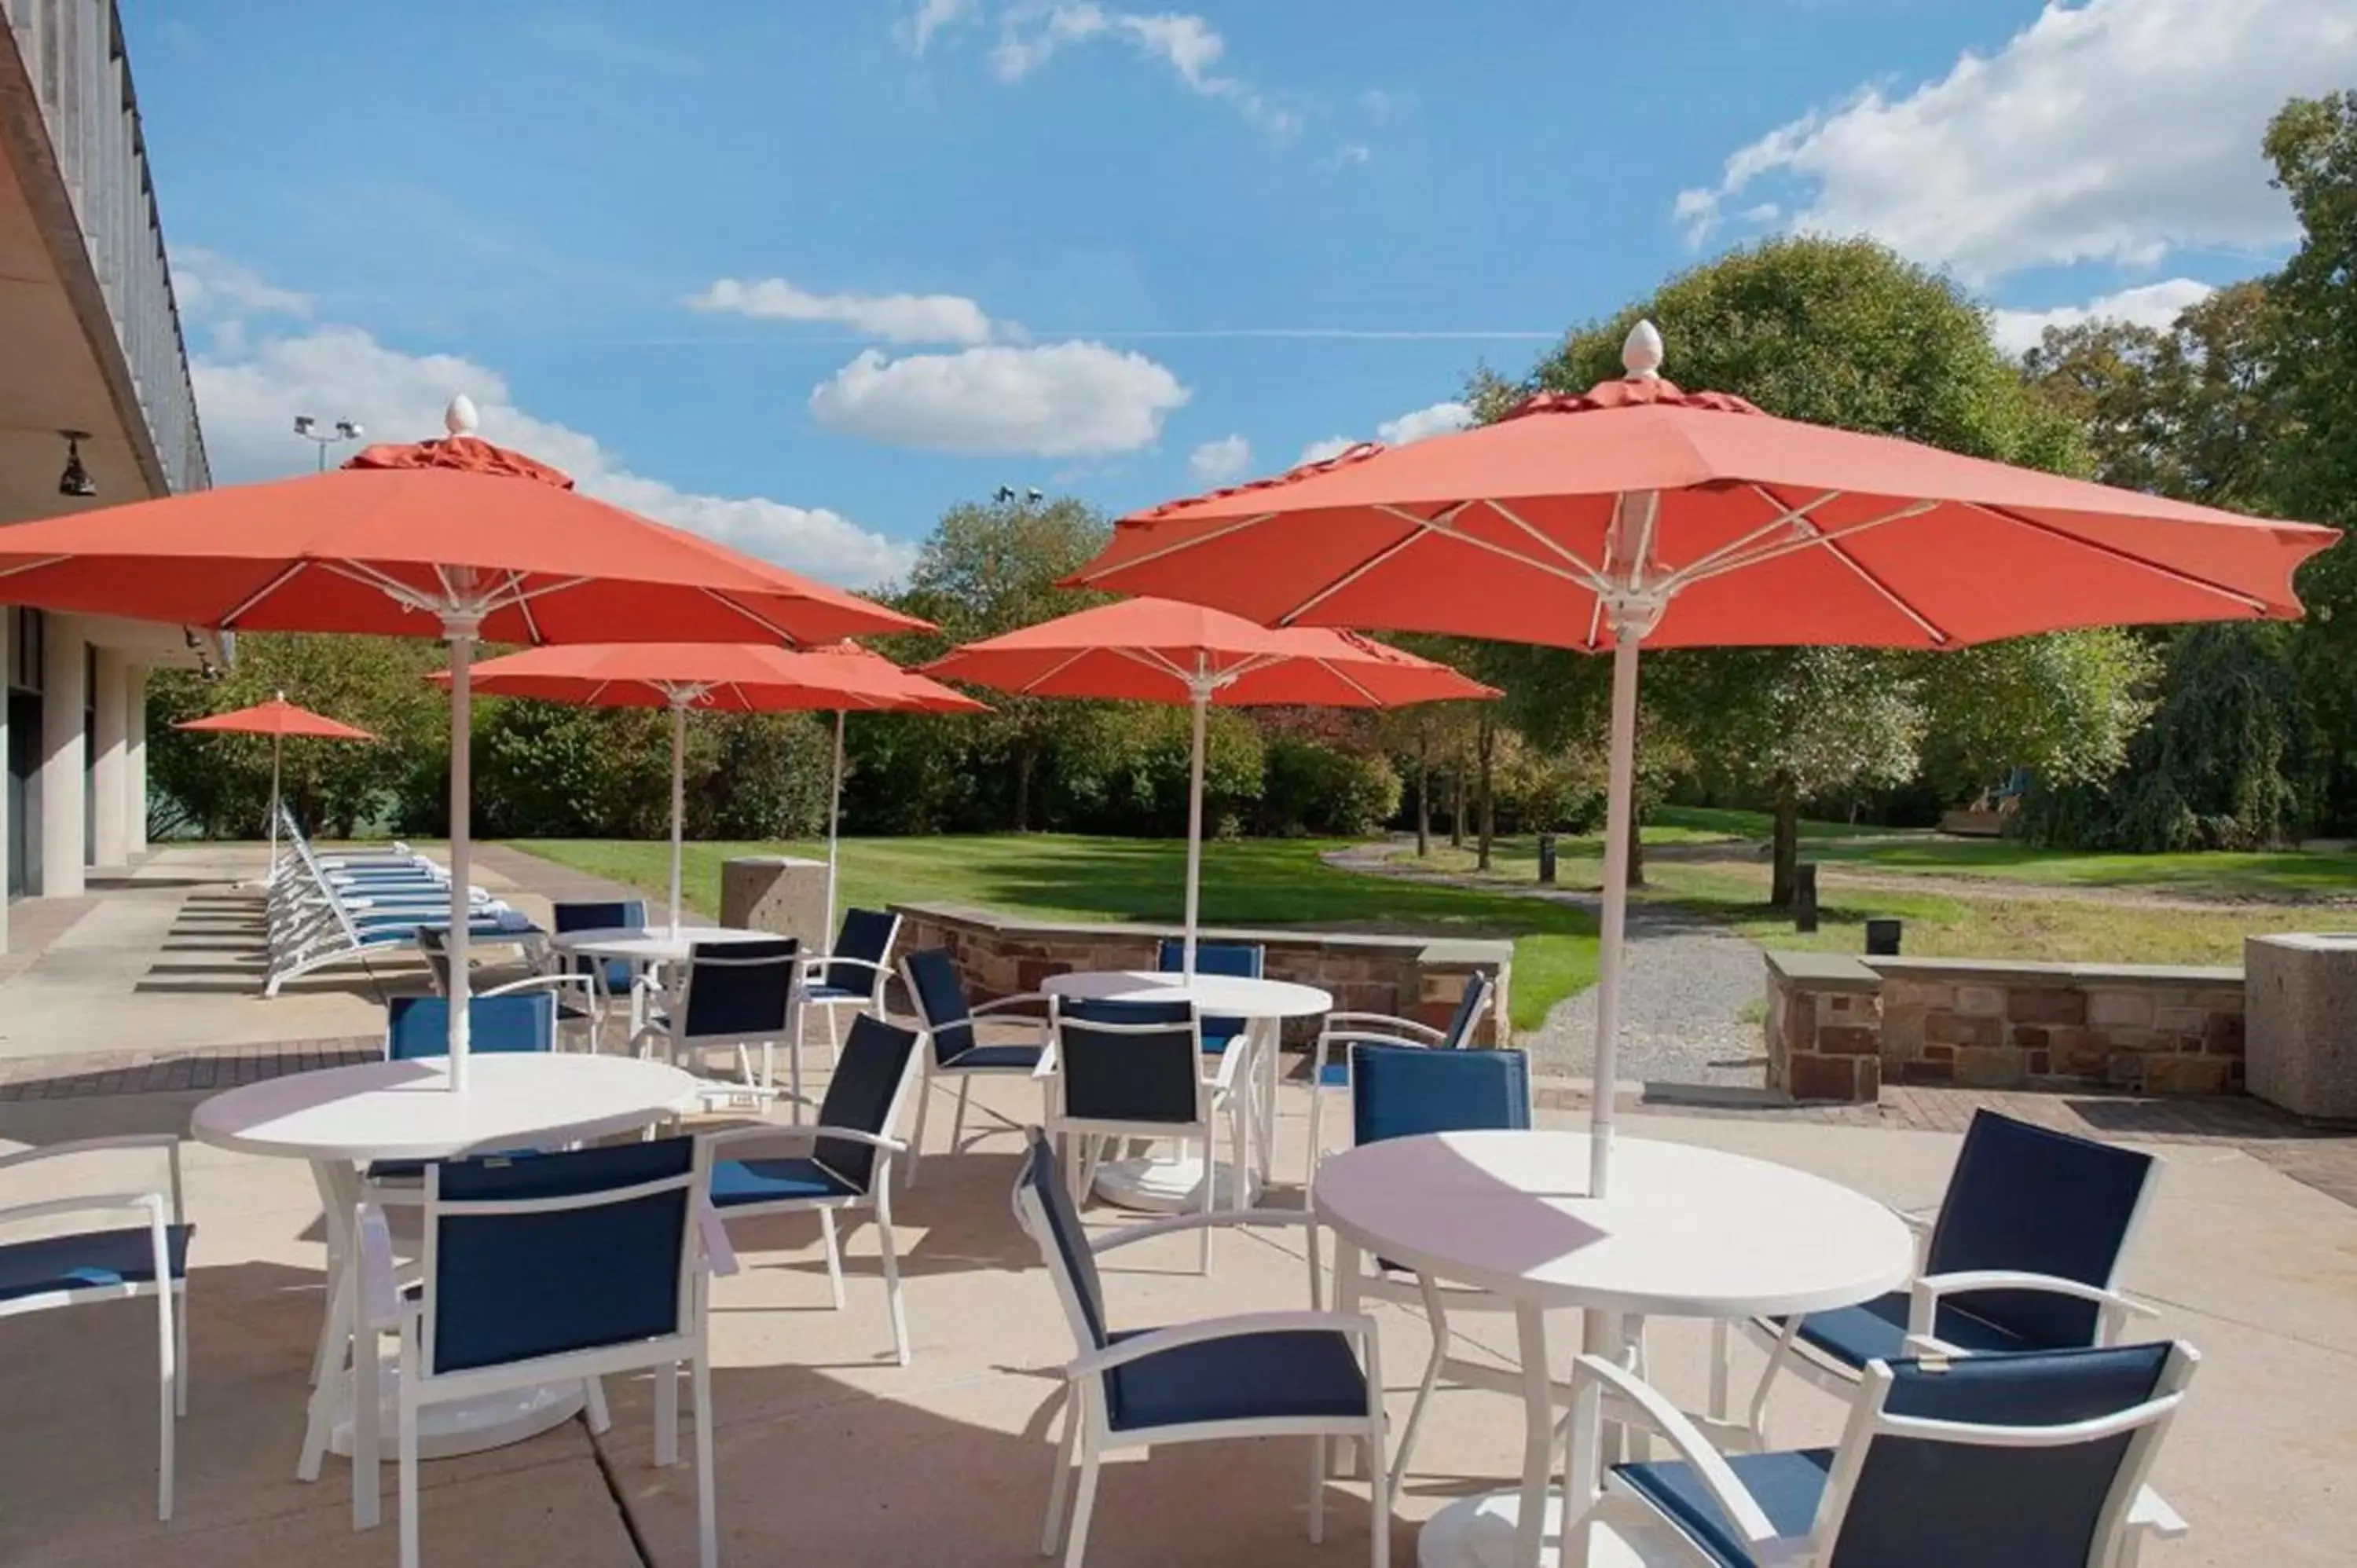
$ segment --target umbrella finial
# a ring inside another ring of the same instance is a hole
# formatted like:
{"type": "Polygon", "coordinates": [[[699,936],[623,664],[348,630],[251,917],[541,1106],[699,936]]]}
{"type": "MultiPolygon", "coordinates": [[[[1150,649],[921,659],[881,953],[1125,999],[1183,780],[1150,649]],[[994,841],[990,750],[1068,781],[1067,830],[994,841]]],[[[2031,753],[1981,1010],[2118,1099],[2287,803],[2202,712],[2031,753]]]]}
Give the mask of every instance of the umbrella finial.
{"type": "Polygon", "coordinates": [[[475,405],[466,394],[460,393],[452,398],[446,410],[445,425],[447,433],[452,436],[475,435],[479,426],[479,415],[475,405]]]}
{"type": "Polygon", "coordinates": [[[1621,357],[1629,380],[1657,380],[1663,357],[1663,343],[1658,329],[1650,320],[1641,318],[1631,329],[1624,342],[1621,357]]]}

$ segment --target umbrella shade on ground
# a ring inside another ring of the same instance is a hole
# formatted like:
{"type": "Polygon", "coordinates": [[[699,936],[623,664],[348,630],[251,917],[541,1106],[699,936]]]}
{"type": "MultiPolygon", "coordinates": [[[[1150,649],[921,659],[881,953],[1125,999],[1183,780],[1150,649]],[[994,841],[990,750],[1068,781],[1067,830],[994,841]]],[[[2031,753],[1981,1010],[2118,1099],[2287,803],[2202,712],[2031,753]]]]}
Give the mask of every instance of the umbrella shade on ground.
{"type": "Polygon", "coordinates": [[[1150,597],[1106,604],[968,645],[922,667],[920,672],[1024,695],[1189,703],[1192,710],[1184,950],[1185,972],[1193,973],[1199,920],[1204,751],[1210,705],[1321,705],[1385,708],[1436,701],[1492,699],[1501,693],[1449,668],[1346,631],[1322,628],[1273,629],[1215,609],[1150,597]]]}
{"type": "Polygon", "coordinates": [[[1943,649],[2018,635],[2093,625],[2296,618],[2293,572],[2338,532],[2241,515],[1942,451],[1914,443],[1780,419],[1723,392],[1685,393],[1658,375],[1663,344],[1651,324],[1640,323],[1623,351],[1628,375],[1578,395],[1538,394],[1495,424],[1395,448],[1363,446],[1280,477],[1171,503],[1121,520],[1105,551],[1073,576],[1073,585],[1171,596],[1278,625],[1385,628],[1540,643],[1615,653],[1591,1183],[1600,1194],[1609,1162],[1640,647],[1835,644],[1943,649]]]}
{"type": "Polygon", "coordinates": [[[224,629],[368,633],[443,639],[452,650],[450,1086],[467,1081],[469,670],[478,639],[528,644],[633,641],[827,641],[856,634],[922,628],[922,622],[575,491],[563,473],[477,437],[472,404],[454,399],[441,440],[366,448],[338,470],[262,484],[231,487],[17,523],[0,535],[0,602],[224,629]]]}
{"type": "Polygon", "coordinates": [[[280,692],[266,702],[227,713],[178,722],[173,727],[185,731],[266,736],[272,740],[271,792],[266,822],[272,877],[275,875],[283,744],[289,737],[373,742],[377,737],[372,733],[293,704],[280,692]]]}
{"type": "MultiPolygon", "coordinates": [[[[833,930],[835,853],[834,816],[841,791],[843,719],[850,710],[950,713],[985,711],[984,704],[851,644],[833,644],[807,651],[761,644],[641,644],[549,646],[487,660],[472,670],[473,688],[480,693],[592,706],[664,707],[672,713],[672,796],[669,919],[674,930],[681,925],[685,722],[690,710],[741,713],[832,712],[836,714],[833,792],[830,810],[828,930],[833,930]]],[[[431,678],[447,685],[451,672],[442,671],[431,678]]]]}

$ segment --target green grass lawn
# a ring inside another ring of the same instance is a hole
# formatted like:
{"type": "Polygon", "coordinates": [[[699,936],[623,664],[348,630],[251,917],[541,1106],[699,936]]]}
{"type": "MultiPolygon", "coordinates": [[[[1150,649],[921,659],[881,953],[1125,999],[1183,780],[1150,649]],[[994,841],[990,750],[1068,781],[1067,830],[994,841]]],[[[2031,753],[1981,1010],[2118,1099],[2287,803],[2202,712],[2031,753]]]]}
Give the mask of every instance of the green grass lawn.
{"type": "MultiPolygon", "coordinates": [[[[1475,889],[1428,886],[1332,868],[1318,857],[1331,843],[1310,841],[1250,841],[1205,846],[1201,916],[1207,925],[1282,926],[1510,938],[1516,943],[1511,1012],[1515,1028],[1535,1028],[1555,1003],[1593,983],[1596,973],[1596,925],[1584,912],[1541,901],[1475,889]]],[[[1178,841],[1013,834],[845,840],[842,843],[843,900],[869,907],[909,901],[961,903],[1051,918],[1177,922],[1183,913],[1184,844],[1178,841]]],[[[660,895],[668,883],[667,844],[615,841],[522,841],[518,848],[660,895]]],[[[743,854],[823,854],[821,844],[700,843],[686,845],[683,864],[683,897],[707,918],[717,915],[722,861],[743,854]]]]}

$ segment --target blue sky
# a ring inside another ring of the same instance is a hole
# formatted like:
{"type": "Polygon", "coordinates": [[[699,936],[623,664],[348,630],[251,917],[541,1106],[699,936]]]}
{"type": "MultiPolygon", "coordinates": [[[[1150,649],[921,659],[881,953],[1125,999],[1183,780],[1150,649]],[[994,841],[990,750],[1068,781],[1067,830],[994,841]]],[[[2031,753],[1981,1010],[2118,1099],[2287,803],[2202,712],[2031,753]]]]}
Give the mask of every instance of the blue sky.
{"type": "Polygon", "coordinates": [[[431,435],[452,392],[483,404],[486,432],[571,468],[593,489],[834,579],[866,585],[898,572],[943,507],[1008,484],[1071,490],[1115,511],[1291,463],[1329,440],[1430,434],[1477,362],[1519,372],[1567,325],[1608,311],[1732,242],[1792,226],[1878,234],[1989,299],[2008,341],[2029,341],[2045,312],[2101,308],[2152,320],[2279,257],[2294,231],[2256,152],[2266,117],[2286,96],[2339,86],[2357,74],[2357,0],[2100,0],[2048,8],[2017,0],[1656,0],[1652,4],[1207,0],[1184,12],[1036,0],[463,5],[411,0],[393,26],[376,7],[121,0],[218,476],[242,480],[308,466],[291,415],[358,418],[387,438],[431,435]]]}

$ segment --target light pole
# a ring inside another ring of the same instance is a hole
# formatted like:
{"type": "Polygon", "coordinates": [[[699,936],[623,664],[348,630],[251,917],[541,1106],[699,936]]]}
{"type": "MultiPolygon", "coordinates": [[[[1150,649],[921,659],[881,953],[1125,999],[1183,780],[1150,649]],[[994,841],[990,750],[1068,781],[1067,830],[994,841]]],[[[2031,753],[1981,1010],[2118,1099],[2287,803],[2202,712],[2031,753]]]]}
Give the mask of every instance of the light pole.
{"type": "Polygon", "coordinates": [[[360,424],[348,419],[336,421],[330,431],[323,432],[318,429],[317,421],[308,414],[298,414],[293,419],[294,433],[316,444],[318,455],[317,470],[324,471],[329,448],[334,446],[360,439],[365,432],[360,424]]]}

